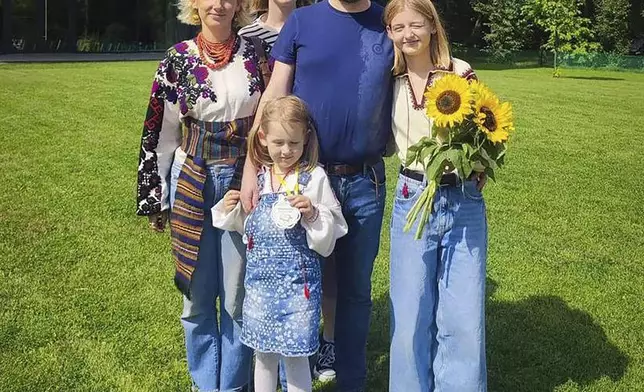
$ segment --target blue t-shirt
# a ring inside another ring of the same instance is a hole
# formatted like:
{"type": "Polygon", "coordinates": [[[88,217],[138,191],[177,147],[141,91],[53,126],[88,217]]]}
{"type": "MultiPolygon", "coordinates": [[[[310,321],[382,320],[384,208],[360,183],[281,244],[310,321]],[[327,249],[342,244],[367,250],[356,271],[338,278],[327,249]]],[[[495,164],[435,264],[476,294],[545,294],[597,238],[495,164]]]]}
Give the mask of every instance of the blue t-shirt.
{"type": "Polygon", "coordinates": [[[378,158],[383,154],[391,131],[393,46],[387,35],[382,19],[384,9],[374,2],[368,10],[358,13],[346,13],[336,10],[325,1],[310,6],[297,9],[291,15],[282,29],[270,55],[277,61],[295,65],[293,94],[301,98],[307,105],[317,129],[320,148],[320,162],[325,163],[359,164],[378,158]]]}

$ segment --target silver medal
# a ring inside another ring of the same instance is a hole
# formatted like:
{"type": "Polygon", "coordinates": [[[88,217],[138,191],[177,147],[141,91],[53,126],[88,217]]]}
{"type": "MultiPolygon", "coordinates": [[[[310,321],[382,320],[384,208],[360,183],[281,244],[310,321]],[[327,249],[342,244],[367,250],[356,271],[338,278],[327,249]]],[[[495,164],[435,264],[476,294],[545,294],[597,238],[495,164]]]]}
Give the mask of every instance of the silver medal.
{"type": "Polygon", "coordinates": [[[284,229],[290,229],[294,227],[299,221],[301,217],[300,211],[296,208],[292,207],[282,194],[279,198],[273,205],[271,211],[271,217],[273,221],[279,228],[284,229]]]}

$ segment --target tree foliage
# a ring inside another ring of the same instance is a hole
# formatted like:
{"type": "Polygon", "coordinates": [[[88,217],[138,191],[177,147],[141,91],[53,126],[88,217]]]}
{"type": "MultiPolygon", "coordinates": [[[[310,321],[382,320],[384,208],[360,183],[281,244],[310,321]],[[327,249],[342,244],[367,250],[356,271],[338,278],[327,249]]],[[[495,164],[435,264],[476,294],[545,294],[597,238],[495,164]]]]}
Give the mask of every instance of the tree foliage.
{"type": "MultiPolygon", "coordinates": [[[[644,0],[435,0],[435,4],[439,10],[451,42],[468,46],[485,47],[498,59],[507,59],[520,50],[544,48],[561,51],[589,51],[597,47],[595,41],[601,44],[602,50],[625,54],[633,40],[642,40],[644,36],[644,0]]],[[[68,36],[70,26],[75,30],[73,36],[82,37],[86,35],[102,42],[140,42],[146,44],[154,42],[168,44],[184,37],[187,27],[181,26],[176,20],[176,0],[47,0],[47,35],[51,41],[68,36]]],[[[36,37],[41,30],[35,29],[46,0],[12,0],[12,21],[14,37],[36,37]]],[[[384,5],[387,0],[374,0],[384,5]]]]}
{"type": "Polygon", "coordinates": [[[599,38],[604,50],[619,53],[628,53],[629,43],[628,35],[629,31],[628,21],[631,5],[628,0],[596,0],[596,19],[595,30],[599,38]]]}
{"type": "Polygon", "coordinates": [[[486,21],[482,24],[487,28],[483,34],[483,38],[488,45],[488,49],[493,59],[502,61],[509,60],[513,54],[525,47],[530,31],[529,25],[523,14],[522,8],[528,0],[490,0],[486,2],[475,2],[473,5],[475,11],[485,16],[486,21]]]}
{"type": "Polygon", "coordinates": [[[541,45],[546,49],[552,50],[556,52],[563,52],[584,53],[598,49],[599,45],[593,41],[594,37],[594,33],[591,29],[591,21],[587,18],[583,17],[581,11],[584,4],[582,0],[530,0],[522,9],[526,17],[547,34],[547,40],[541,45]]]}

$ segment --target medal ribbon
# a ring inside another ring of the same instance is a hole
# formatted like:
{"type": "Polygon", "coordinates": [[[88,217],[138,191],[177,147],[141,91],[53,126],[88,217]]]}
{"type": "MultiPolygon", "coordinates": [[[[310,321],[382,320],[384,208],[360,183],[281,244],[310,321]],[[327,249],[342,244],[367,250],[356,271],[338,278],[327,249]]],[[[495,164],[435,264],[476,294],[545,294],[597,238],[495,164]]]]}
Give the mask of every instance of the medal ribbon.
{"type": "Polygon", "coordinates": [[[290,191],[289,190],[287,185],[286,180],[288,173],[282,177],[277,174],[275,174],[280,181],[281,188],[284,189],[285,192],[287,196],[292,195],[294,196],[299,194],[299,169],[298,167],[295,171],[295,177],[296,179],[294,188],[290,191]]]}

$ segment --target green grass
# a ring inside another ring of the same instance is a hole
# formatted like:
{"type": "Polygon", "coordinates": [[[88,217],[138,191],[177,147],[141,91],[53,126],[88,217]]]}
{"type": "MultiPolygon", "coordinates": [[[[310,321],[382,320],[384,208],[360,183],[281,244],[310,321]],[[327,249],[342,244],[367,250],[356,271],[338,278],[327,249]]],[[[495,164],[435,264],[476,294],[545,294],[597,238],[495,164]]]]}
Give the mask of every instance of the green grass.
{"type": "MultiPolygon", "coordinates": [[[[134,216],[135,184],[140,132],[155,63],[95,64],[29,65],[0,66],[0,281],[0,391],[185,391],[189,389],[180,323],[181,297],[172,285],[173,270],[168,236],[149,233],[144,220],[134,216]]],[[[498,182],[485,188],[490,226],[489,247],[487,329],[490,391],[644,391],[644,185],[642,181],[644,145],[644,74],[565,70],[563,79],[552,79],[550,69],[494,70],[479,69],[481,79],[514,103],[518,131],[510,146],[506,168],[498,173],[498,182]]],[[[388,367],[388,216],[373,278],[374,311],[369,346],[369,391],[386,391],[388,367]]],[[[390,199],[397,161],[388,161],[390,199]]]]}

